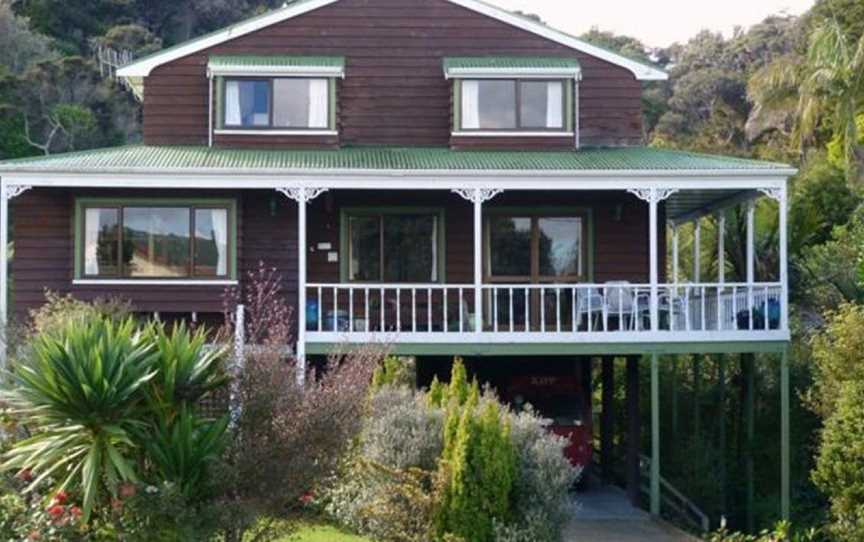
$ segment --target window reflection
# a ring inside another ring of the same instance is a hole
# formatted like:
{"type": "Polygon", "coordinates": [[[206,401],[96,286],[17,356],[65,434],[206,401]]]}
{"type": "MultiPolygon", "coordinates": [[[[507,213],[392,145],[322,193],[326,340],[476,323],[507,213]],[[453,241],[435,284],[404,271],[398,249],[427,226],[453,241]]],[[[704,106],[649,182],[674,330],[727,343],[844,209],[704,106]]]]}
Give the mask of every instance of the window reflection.
{"type": "Polygon", "coordinates": [[[126,277],[180,277],[189,275],[190,251],[190,219],[188,209],[172,208],[133,208],[124,209],[124,271],[126,277]]]}
{"type": "Polygon", "coordinates": [[[492,276],[510,277],[530,276],[531,272],[532,219],[515,217],[491,217],[490,222],[490,240],[491,272],[492,276]]]}

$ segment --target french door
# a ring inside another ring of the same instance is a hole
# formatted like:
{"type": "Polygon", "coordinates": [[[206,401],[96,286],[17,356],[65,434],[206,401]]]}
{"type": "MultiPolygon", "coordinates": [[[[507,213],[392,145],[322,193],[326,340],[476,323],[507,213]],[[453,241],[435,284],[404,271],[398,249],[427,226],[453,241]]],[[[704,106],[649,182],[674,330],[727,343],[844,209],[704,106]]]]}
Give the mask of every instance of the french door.
{"type": "Polygon", "coordinates": [[[516,330],[539,330],[541,320],[555,326],[562,324],[572,324],[572,305],[576,300],[572,290],[558,291],[553,285],[573,284],[586,281],[588,273],[587,213],[574,211],[551,212],[540,209],[535,211],[502,211],[490,213],[485,222],[485,244],[486,250],[485,283],[514,285],[513,289],[501,289],[486,298],[487,308],[486,314],[493,315],[486,323],[486,327],[494,327],[496,317],[499,329],[512,327],[516,330]],[[551,285],[545,290],[541,285],[551,285]]]}

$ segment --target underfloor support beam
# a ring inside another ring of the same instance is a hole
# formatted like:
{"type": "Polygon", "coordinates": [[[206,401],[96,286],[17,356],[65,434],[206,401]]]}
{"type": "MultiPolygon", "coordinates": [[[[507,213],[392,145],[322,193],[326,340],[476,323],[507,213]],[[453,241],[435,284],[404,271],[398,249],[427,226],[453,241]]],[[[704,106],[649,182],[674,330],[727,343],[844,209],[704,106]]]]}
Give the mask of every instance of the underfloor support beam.
{"type": "Polygon", "coordinates": [[[651,429],[652,433],[651,446],[652,447],[650,477],[650,513],[655,516],[660,516],[661,501],[660,498],[660,421],[659,402],[660,398],[659,387],[659,355],[655,353],[651,355],[651,429]]]}
{"type": "Polygon", "coordinates": [[[641,434],[639,388],[639,356],[628,356],[626,364],[626,395],[628,426],[626,469],[627,492],[629,499],[634,506],[638,506],[640,498],[640,458],[641,434]]]}
{"type": "Polygon", "coordinates": [[[613,479],[613,468],[614,400],[614,357],[606,356],[602,358],[601,378],[602,384],[600,435],[602,478],[605,483],[611,483],[613,479]]]}
{"type": "Polygon", "coordinates": [[[790,409],[790,385],[789,362],[788,358],[789,354],[787,349],[781,354],[781,516],[785,521],[790,519],[790,409]]]}

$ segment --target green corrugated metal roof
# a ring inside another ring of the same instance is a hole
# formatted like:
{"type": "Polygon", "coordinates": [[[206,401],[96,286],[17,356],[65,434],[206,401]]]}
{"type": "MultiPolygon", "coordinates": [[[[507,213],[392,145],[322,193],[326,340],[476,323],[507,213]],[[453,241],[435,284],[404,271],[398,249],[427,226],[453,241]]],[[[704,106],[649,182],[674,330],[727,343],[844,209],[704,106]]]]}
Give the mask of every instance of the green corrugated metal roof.
{"type": "Polygon", "coordinates": [[[182,146],[125,146],[0,162],[0,172],[26,171],[103,173],[107,172],[144,171],[151,172],[185,170],[198,172],[219,171],[327,170],[468,171],[690,171],[755,171],[786,170],[789,166],[776,163],[642,147],[590,149],[575,151],[458,151],[445,148],[352,147],[333,150],[253,150],[182,146]]]}
{"type": "Polygon", "coordinates": [[[450,57],[444,59],[443,64],[446,71],[454,69],[545,69],[580,70],[580,65],[577,60],[564,58],[530,57],[450,57]]]}
{"type": "Polygon", "coordinates": [[[277,68],[282,67],[324,67],[343,68],[345,64],[345,58],[341,56],[299,56],[277,55],[214,55],[209,57],[209,67],[223,67],[232,66],[277,68]]]}

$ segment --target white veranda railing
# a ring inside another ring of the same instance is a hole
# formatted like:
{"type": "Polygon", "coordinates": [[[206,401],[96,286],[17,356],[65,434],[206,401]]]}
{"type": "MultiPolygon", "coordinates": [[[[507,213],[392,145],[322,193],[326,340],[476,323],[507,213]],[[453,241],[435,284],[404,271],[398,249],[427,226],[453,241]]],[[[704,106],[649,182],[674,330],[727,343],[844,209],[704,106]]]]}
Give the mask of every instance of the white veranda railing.
{"type": "MultiPolygon", "coordinates": [[[[651,319],[652,285],[621,282],[610,282],[602,284],[484,284],[481,288],[482,330],[476,330],[474,286],[462,284],[307,284],[306,330],[311,332],[358,333],[455,333],[544,333],[648,332],[653,330],[651,319]]],[[[695,284],[657,284],[657,331],[683,332],[738,331],[778,331],[785,321],[781,283],[699,283],[695,284]]]]}

